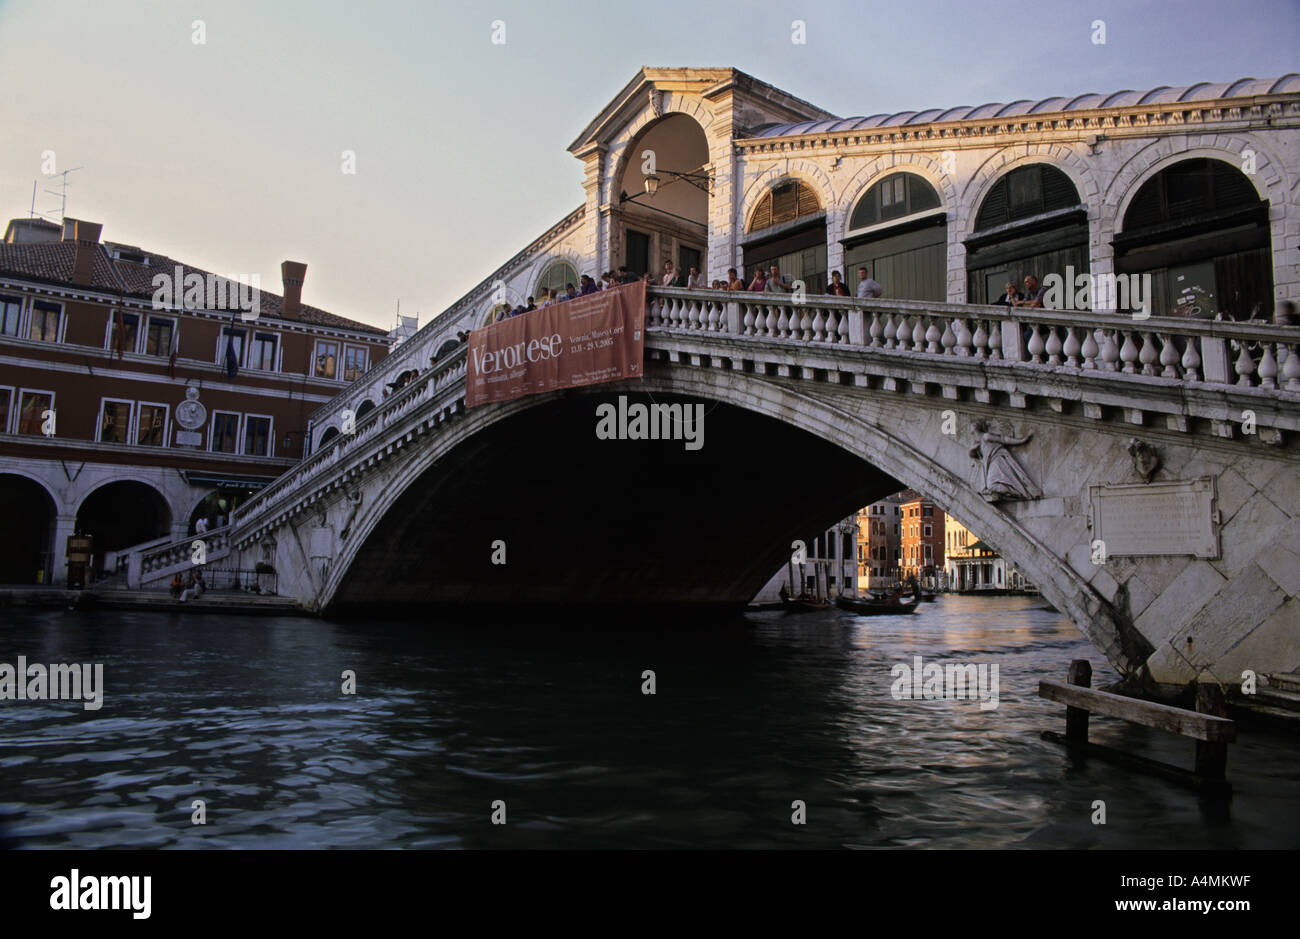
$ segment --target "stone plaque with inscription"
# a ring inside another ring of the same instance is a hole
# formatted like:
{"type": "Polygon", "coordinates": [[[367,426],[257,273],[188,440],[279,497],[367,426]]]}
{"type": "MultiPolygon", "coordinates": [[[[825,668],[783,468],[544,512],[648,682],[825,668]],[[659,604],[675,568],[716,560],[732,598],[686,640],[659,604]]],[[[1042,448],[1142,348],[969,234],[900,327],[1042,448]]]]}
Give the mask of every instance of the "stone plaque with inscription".
{"type": "Polygon", "coordinates": [[[176,444],[179,446],[192,446],[196,447],[203,445],[203,437],[202,433],[191,431],[176,430],[176,444]]]}
{"type": "Polygon", "coordinates": [[[1168,556],[1189,555],[1200,558],[1217,558],[1220,552],[1218,525],[1216,515],[1214,478],[1204,477],[1193,480],[1127,485],[1107,485],[1090,487],[1093,538],[1104,542],[1106,556],[1168,556]]]}

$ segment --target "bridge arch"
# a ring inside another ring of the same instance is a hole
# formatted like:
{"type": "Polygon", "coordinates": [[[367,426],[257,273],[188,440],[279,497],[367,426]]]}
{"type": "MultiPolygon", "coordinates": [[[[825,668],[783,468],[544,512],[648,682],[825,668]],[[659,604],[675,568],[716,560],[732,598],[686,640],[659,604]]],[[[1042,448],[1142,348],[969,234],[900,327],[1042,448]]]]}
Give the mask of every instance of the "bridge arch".
{"type": "MultiPolygon", "coordinates": [[[[966,477],[947,467],[967,463],[966,445],[953,438],[938,445],[943,458],[927,455],[885,426],[839,406],[830,398],[796,391],[754,375],[736,382],[732,373],[665,365],[641,382],[605,386],[603,391],[570,396],[538,396],[469,411],[463,418],[448,425],[437,436],[392,464],[381,487],[372,487],[351,524],[352,535],[345,539],[317,591],[323,607],[338,599],[360,554],[386,517],[423,478],[461,446],[475,446],[474,439],[527,412],[546,408],[564,398],[594,401],[602,394],[649,392],[726,405],[805,433],[839,451],[865,474],[873,472],[930,493],[941,506],[979,528],[985,538],[1019,566],[1053,604],[1074,620],[1096,646],[1123,670],[1136,669],[1150,652],[1120,626],[1109,604],[1090,587],[1083,577],[1005,511],[984,499],[966,477]]],[[[780,564],[783,556],[781,533],[773,532],[771,556],[757,566],[764,576],[752,586],[755,591],[780,564]]],[[[832,523],[859,506],[839,506],[824,517],[806,519],[807,530],[832,523]]],[[[490,532],[475,529],[486,559],[490,532]]]]}

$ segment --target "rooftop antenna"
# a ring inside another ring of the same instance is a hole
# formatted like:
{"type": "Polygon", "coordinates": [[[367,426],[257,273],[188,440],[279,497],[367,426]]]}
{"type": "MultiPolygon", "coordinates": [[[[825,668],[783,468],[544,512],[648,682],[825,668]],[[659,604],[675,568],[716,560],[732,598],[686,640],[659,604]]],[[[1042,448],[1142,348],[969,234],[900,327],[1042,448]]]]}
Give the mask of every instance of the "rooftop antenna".
{"type": "MultiPolygon", "coordinates": [[[[66,209],[68,182],[68,175],[85,167],[78,166],[53,175],[62,176],[61,190],[44,190],[50,195],[60,196],[61,202],[57,220],[52,217],[53,213],[41,213],[42,216],[52,221],[62,222],[66,214],[66,209]]],[[[35,184],[34,184],[33,207],[34,213],[35,191],[35,184]]]]}

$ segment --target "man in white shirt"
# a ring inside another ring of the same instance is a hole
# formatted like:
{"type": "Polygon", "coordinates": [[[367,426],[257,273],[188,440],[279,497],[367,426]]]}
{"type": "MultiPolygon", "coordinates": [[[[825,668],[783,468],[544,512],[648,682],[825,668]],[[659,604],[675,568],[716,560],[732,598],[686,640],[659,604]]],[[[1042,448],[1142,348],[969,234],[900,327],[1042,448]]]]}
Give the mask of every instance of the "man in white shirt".
{"type": "Polygon", "coordinates": [[[695,266],[690,266],[689,273],[687,280],[687,288],[701,288],[705,286],[703,276],[695,266]]]}
{"type": "Polygon", "coordinates": [[[869,277],[868,272],[866,267],[858,267],[858,283],[856,295],[857,298],[880,298],[883,294],[883,289],[881,285],[873,279],[869,277]]]}
{"type": "Polygon", "coordinates": [[[789,278],[781,274],[777,264],[772,264],[769,268],[769,274],[764,288],[766,292],[792,292],[792,287],[789,278]]]}

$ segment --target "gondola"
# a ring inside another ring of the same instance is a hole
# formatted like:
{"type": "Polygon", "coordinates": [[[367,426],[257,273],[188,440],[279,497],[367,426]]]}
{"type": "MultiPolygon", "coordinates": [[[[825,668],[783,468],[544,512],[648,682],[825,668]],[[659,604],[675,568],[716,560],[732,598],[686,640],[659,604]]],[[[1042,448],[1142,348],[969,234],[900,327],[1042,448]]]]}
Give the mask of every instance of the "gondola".
{"type": "Polygon", "coordinates": [[[818,612],[830,609],[832,605],[829,601],[819,600],[807,597],[794,598],[784,597],[782,602],[783,609],[789,612],[818,612]]]}
{"type": "Polygon", "coordinates": [[[911,601],[901,599],[902,590],[897,591],[890,596],[882,599],[868,598],[854,598],[843,596],[837,597],[836,604],[839,608],[861,615],[891,615],[915,613],[921,602],[921,593],[914,588],[911,601]]]}

